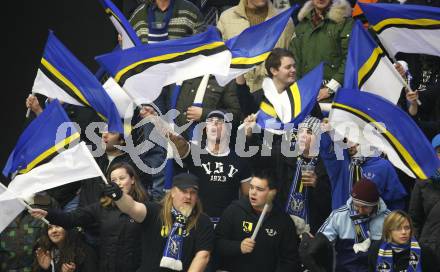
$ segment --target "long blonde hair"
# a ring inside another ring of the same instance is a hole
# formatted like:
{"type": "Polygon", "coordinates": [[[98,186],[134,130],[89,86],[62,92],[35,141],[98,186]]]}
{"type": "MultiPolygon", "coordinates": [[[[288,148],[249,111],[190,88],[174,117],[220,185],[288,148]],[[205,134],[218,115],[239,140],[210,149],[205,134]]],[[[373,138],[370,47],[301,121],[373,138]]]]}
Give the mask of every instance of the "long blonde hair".
{"type": "Polygon", "coordinates": [[[391,232],[401,227],[401,226],[405,221],[406,220],[408,221],[410,226],[411,232],[410,236],[414,235],[414,229],[412,221],[409,215],[403,211],[399,210],[396,210],[392,212],[385,218],[383,226],[383,230],[382,239],[387,242],[392,242],[392,236],[391,232]]]}
{"type": "MultiPolygon", "coordinates": [[[[172,229],[173,221],[174,221],[171,212],[173,205],[173,199],[171,195],[172,190],[178,190],[178,187],[173,187],[164,197],[161,202],[162,210],[161,208],[160,218],[163,224],[164,228],[168,231],[172,229]]],[[[202,206],[201,202],[199,198],[197,198],[197,201],[188,220],[187,224],[186,229],[189,233],[191,229],[197,227],[197,222],[202,212],[202,206]]]]}

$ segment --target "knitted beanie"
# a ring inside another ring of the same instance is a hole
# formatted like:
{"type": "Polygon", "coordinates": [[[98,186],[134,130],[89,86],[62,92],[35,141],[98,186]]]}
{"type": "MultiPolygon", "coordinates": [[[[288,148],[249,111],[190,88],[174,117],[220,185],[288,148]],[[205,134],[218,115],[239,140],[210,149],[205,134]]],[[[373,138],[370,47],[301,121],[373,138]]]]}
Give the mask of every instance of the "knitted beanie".
{"type": "Polygon", "coordinates": [[[364,178],[363,178],[355,184],[352,190],[351,196],[352,196],[353,201],[365,206],[374,206],[378,204],[379,200],[379,193],[377,189],[376,184],[372,181],[368,179],[364,178]]]}

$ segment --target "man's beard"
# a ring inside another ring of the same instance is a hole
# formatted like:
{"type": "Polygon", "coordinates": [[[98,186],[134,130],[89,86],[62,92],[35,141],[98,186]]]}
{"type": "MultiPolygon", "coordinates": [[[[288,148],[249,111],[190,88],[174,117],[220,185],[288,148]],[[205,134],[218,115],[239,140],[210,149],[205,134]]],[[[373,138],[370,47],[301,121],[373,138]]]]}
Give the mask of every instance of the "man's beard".
{"type": "Polygon", "coordinates": [[[188,218],[191,215],[193,208],[192,206],[188,204],[185,204],[180,207],[179,206],[179,210],[182,214],[183,215],[188,218]]]}

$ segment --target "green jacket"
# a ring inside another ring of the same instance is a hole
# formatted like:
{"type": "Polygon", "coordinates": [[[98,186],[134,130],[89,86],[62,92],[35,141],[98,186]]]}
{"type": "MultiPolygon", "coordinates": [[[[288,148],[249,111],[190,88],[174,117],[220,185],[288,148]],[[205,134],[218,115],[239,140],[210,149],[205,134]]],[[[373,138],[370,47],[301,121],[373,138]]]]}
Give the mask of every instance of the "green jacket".
{"type": "Polygon", "coordinates": [[[321,62],[324,62],[324,80],[329,82],[332,78],[342,85],[344,80],[345,62],[348,48],[349,38],[351,32],[353,21],[351,17],[351,5],[345,0],[333,0],[333,3],[320,24],[314,27],[311,20],[313,11],[313,6],[312,1],[307,2],[300,11],[298,15],[299,23],[295,29],[295,34],[290,44],[289,49],[294,53],[296,64],[297,78],[301,78],[321,62]]]}

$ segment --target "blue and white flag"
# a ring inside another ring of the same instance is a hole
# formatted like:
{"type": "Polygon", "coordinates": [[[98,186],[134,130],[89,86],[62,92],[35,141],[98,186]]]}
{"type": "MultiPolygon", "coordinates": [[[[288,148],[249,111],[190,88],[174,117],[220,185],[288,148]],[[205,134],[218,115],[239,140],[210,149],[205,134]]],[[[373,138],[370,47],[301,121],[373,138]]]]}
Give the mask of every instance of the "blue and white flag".
{"type": "Polygon", "coordinates": [[[440,8],[429,6],[390,4],[367,4],[359,3],[371,27],[376,33],[388,53],[393,57],[399,52],[410,53],[416,53],[440,56],[440,8]]]}
{"type": "Polygon", "coordinates": [[[366,142],[361,142],[361,146],[369,145],[378,149],[386,154],[389,161],[395,166],[413,178],[426,179],[434,175],[440,167],[440,161],[437,157],[431,145],[421,130],[408,114],[382,97],[366,92],[361,92],[351,89],[341,89],[336,93],[330,114],[330,122],[336,133],[345,137],[352,142],[359,143],[359,135],[361,133],[366,142]],[[355,127],[358,129],[357,134],[350,130],[355,127]]]}
{"type": "Polygon", "coordinates": [[[96,59],[125,91],[133,98],[137,100],[142,98],[144,103],[150,103],[158,97],[163,87],[177,82],[201,76],[205,74],[216,74],[225,75],[228,73],[231,60],[231,54],[221,39],[217,30],[213,27],[209,27],[207,31],[190,37],[162,42],[153,44],[146,44],[118,52],[106,54],[96,57],[96,59]]]}
{"type": "Polygon", "coordinates": [[[32,88],[32,92],[39,93],[51,98],[56,98],[67,103],[80,106],[85,106],[93,108],[103,120],[108,123],[109,131],[123,133],[122,123],[115,105],[111,99],[104,90],[101,84],[91,72],[59,41],[51,31],[49,34],[42,59],[32,88]]]}
{"type": "MultiPolygon", "coordinates": [[[[292,85],[286,90],[288,98],[290,102],[290,111],[287,115],[281,112],[278,107],[274,106],[275,100],[273,104],[265,95],[260,105],[260,109],[257,113],[257,119],[256,123],[263,129],[268,129],[283,130],[285,124],[289,123],[294,124],[295,127],[304,120],[307,115],[309,115],[317,101],[316,98],[317,97],[322,83],[323,73],[323,64],[321,63],[302,78],[292,85]]],[[[263,81],[263,90],[265,84],[263,81]]]]}
{"type": "Polygon", "coordinates": [[[8,187],[7,192],[0,195],[0,200],[11,199],[18,197],[24,198],[41,191],[60,186],[69,183],[89,178],[103,175],[89,150],[83,142],[78,143],[80,135],[71,125],[66,113],[57,100],[53,100],[37,118],[33,120],[20,136],[16,145],[9,157],[6,165],[3,171],[3,175],[13,178],[8,187]]]}
{"type": "Polygon", "coordinates": [[[106,13],[109,17],[114,26],[119,34],[121,35],[122,39],[122,43],[121,45],[122,49],[125,49],[140,45],[142,44],[131,25],[120,10],[117,8],[111,0],[98,0],[104,8],[106,13]]]}
{"type": "Polygon", "coordinates": [[[371,36],[363,27],[362,23],[357,20],[354,25],[351,34],[344,75],[344,88],[353,89],[358,89],[362,91],[366,91],[384,97],[394,104],[397,104],[402,90],[404,88],[403,79],[394,67],[383,51],[376,43],[371,36]]]}
{"type": "Polygon", "coordinates": [[[232,53],[232,58],[229,73],[226,75],[215,75],[216,79],[220,86],[224,86],[237,77],[251,70],[256,66],[264,62],[267,58],[279,39],[291,17],[291,14],[298,9],[297,5],[273,17],[266,21],[251,27],[247,28],[241,33],[225,42],[226,45],[232,53]]]}

